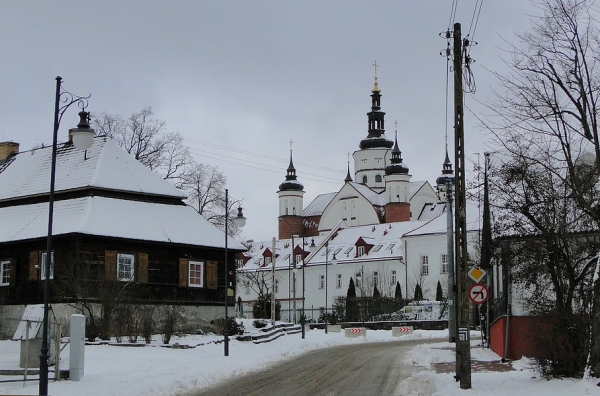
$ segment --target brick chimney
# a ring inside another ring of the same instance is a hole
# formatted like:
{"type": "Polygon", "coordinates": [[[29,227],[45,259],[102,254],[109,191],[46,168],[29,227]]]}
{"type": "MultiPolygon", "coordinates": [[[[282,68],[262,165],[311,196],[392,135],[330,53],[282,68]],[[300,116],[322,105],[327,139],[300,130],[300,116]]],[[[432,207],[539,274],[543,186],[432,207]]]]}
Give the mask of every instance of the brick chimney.
{"type": "Polygon", "coordinates": [[[0,163],[4,163],[5,162],[12,156],[19,153],[19,143],[11,142],[0,142],[0,163]]]}

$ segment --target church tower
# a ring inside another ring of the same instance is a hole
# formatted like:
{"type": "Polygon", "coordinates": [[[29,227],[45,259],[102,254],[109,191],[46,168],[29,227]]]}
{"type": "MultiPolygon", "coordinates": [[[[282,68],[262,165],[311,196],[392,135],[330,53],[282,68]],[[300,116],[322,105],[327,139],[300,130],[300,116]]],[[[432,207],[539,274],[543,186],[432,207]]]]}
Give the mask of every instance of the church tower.
{"type": "Polygon", "coordinates": [[[436,184],[438,195],[441,203],[447,201],[446,179],[448,178],[452,179],[452,184],[454,179],[452,165],[449,159],[447,147],[446,148],[446,155],[445,160],[443,164],[441,176],[436,179],[436,184]]]}
{"type": "MultiPolygon", "coordinates": [[[[375,75],[374,87],[371,91],[371,96],[372,102],[371,111],[367,113],[368,119],[368,136],[360,142],[359,146],[360,150],[354,152],[353,156],[355,160],[355,182],[365,185],[376,192],[380,193],[386,190],[384,179],[385,168],[390,162],[389,154],[390,150],[394,143],[386,138],[384,121],[385,113],[381,111],[381,91],[378,86],[377,76],[375,75]]],[[[375,71],[377,67],[377,63],[375,62],[375,71]]]]}
{"type": "Polygon", "coordinates": [[[396,129],[394,146],[392,153],[391,163],[385,169],[385,183],[387,202],[385,209],[385,223],[391,222],[410,221],[411,214],[410,207],[410,194],[409,187],[411,175],[409,173],[409,168],[403,163],[397,140],[397,131],[396,129]]]}
{"type": "Polygon", "coordinates": [[[303,215],[303,203],[304,187],[297,179],[296,170],[293,164],[291,142],[290,140],[290,162],[287,169],[286,180],[279,185],[278,198],[279,196],[279,216],[278,227],[279,239],[291,238],[292,235],[300,235],[302,231],[303,215]]]}

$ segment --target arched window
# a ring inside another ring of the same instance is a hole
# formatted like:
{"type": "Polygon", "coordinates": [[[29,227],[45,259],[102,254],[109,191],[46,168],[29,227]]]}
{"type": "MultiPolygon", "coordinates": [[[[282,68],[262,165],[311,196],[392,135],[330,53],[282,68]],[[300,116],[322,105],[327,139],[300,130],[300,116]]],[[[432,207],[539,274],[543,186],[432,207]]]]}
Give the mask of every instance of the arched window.
{"type": "Polygon", "coordinates": [[[367,184],[367,177],[365,174],[363,177],[363,184],[367,184]]]}
{"type": "Polygon", "coordinates": [[[382,182],[382,179],[381,174],[380,176],[379,174],[375,176],[375,182],[382,182]]]}

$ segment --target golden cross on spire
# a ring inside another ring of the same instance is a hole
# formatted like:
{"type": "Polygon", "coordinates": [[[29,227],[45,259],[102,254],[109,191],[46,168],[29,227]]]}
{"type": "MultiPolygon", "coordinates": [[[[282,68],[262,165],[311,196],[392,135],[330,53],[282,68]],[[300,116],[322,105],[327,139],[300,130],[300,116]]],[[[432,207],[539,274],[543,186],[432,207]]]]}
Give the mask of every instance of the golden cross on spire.
{"type": "Polygon", "coordinates": [[[376,59],[373,65],[375,70],[375,78],[377,75],[377,69],[379,66],[376,61],[376,59]]]}
{"type": "Polygon", "coordinates": [[[293,141],[291,140],[289,141],[290,147],[290,151],[292,151],[293,141]]]}

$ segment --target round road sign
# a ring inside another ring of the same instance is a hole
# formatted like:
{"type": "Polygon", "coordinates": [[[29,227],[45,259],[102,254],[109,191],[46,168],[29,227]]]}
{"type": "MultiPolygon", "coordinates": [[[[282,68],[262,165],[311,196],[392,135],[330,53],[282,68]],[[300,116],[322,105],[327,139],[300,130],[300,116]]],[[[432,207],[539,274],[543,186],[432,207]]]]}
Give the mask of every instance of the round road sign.
{"type": "Polygon", "coordinates": [[[477,283],[472,285],[469,289],[468,294],[469,294],[469,298],[473,303],[478,304],[482,304],[486,302],[489,296],[489,291],[486,285],[477,283]]]}

